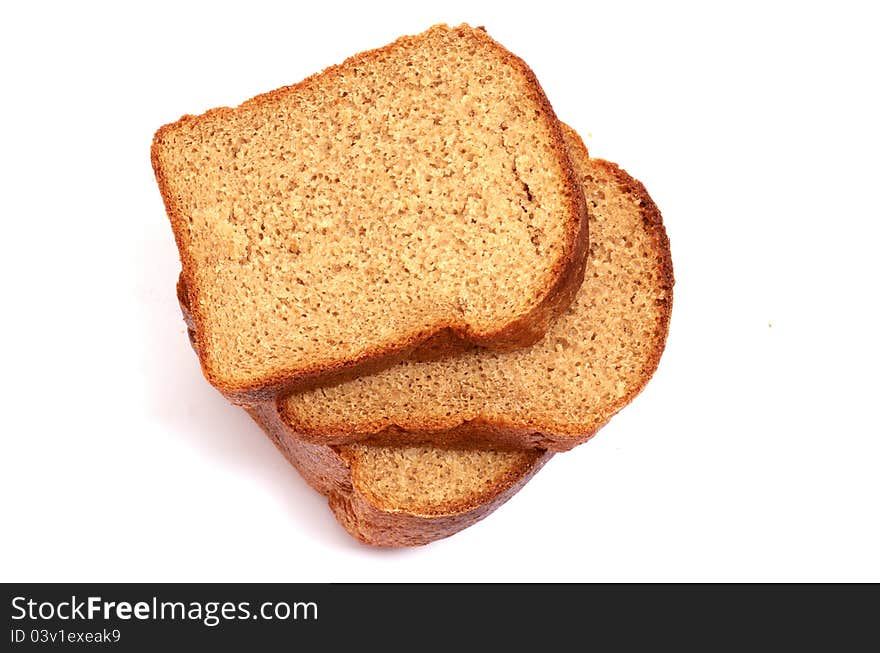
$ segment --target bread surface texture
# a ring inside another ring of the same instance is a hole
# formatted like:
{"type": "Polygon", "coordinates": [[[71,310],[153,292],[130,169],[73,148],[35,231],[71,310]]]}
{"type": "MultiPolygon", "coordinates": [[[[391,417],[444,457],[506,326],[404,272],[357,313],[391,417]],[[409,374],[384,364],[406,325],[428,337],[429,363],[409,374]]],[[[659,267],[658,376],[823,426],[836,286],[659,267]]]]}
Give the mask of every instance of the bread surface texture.
{"type": "Polygon", "coordinates": [[[521,489],[553,454],[542,451],[492,451],[443,449],[429,446],[385,447],[362,445],[323,446],[307,443],[291,435],[281,422],[273,404],[266,403],[245,408],[310,486],[328,497],[329,507],[339,522],[353,537],[366,544],[385,547],[417,546],[450,536],[488,516],[521,489]]]}
{"type": "Polygon", "coordinates": [[[405,361],[376,374],[361,377],[329,387],[293,393],[278,400],[280,414],[291,432],[312,443],[335,444],[362,441],[376,444],[433,443],[451,447],[458,445],[566,450],[588,439],[645,386],[657,367],[666,340],[672,303],[673,275],[669,245],[660,213],[642,185],[613,163],[590,158],[576,132],[564,128],[575,168],[579,173],[590,214],[590,246],[585,281],[573,304],[553,325],[544,339],[530,348],[508,352],[478,350],[433,362],[405,361]]]}
{"type": "Polygon", "coordinates": [[[534,344],[572,301],[582,278],[587,246],[587,221],[583,194],[570,162],[561,128],[538,82],[527,65],[480,30],[440,26],[352,58],[292,86],[255,97],[236,108],[214,109],[200,116],[187,116],[158,130],[152,146],[153,165],[179,249],[203,372],[209,381],[236,403],[259,401],[348,372],[372,371],[441,341],[444,355],[472,344],[503,350],[534,344]]]}

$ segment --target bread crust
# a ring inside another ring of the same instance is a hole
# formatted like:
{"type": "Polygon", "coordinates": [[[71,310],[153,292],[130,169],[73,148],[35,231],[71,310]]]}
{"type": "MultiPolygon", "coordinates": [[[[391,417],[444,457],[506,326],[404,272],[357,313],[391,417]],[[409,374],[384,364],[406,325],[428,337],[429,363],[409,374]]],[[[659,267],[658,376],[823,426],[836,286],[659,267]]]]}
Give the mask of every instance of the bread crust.
{"type": "MultiPolygon", "coordinates": [[[[547,449],[553,451],[565,451],[587,441],[618,412],[640,393],[657,369],[667,338],[671,314],[674,279],[669,242],[660,212],[643,185],[616,164],[598,159],[590,159],[591,164],[600,167],[618,184],[622,191],[641,202],[641,216],[644,227],[650,236],[658,256],[657,269],[665,297],[660,301],[659,318],[654,336],[655,345],[650,352],[643,377],[636,383],[629,383],[625,394],[609,404],[603,421],[586,429],[553,422],[515,423],[502,417],[493,419],[481,416],[449,425],[455,418],[436,422],[428,420],[407,424],[405,428],[398,425],[383,426],[383,422],[362,422],[355,425],[335,425],[318,428],[302,426],[286,408],[282,397],[277,404],[282,420],[296,437],[317,444],[341,444],[355,442],[380,446],[428,444],[444,447],[465,447],[491,449],[547,449]]],[[[570,142],[581,149],[580,156],[587,159],[588,153],[581,139],[571,128],[563,126],[571,134],[570,142]]]]}
{"type": "MultiPolygon", "coordinates": [[[[156,132],[151,147],[151,162],[180,254],[184,292],[191,312],[202,371],[207,380],[233,403],[245,405],[270,400],[294,391],[376,372],[413,356],[449,356],[476,345],[501,350],[530,346],[543,337],[555,318],[571,305],[583,280],[588,249],[588,213],[581,186],[571,163],[561,126],[545,94],[533,72],[525,62],[488,36],[483,28],[473,29],[464,24],[450,30],[458,36],[478,39],[524,76],[526,96],[536,107],[551,133],[551,147],[563,173],[562,183],[568,207],[565,216],[563,254],[552,269],[553,283],[531,301],[532,309],[485,333],[476,333],[470,325],[446,322],[397,341],[377,345],[350,359],[336,361],[329,365],[310,365],[280,371],[254,383],[223,378],[213,369],[207,356],[198,286],[194,278],[194,263],[184,216],[170,187],[160,159],[163,143],[168,133],[184,124],[218,116],[233,115],[237,108],[222,107],[209,110],[199,116],[185,115],[176,122],[165,125],[156,132]]],[[[402,45],[424,35],[402,37],[383,47],[357,54],[298,83],[259,95],[241,104],[238,108],[270,103],[289,94],[308,90],[320,76],[374,57],[384,56],[402,45]]],[[[445,24],[428,29],[449,29],[445,24]]]]}
{"type": "Polygon", "coordinates": [[[508,500],[531,479],[551,457],[553,453],[536,451],[510,472],[497,480],[494,485],[459,502],[438,507],[430,512],[417,513],[384,503],[358,480],[358,456],[346,447],[335,447],[309,444],[291,435],[281,422],[272,403],[247,406],[246,410],[309,485],[328,498],[329,506],[339,522],[353,537],[366,544],[383,547],[419,546],[450,536],[486,517],[508,500]]]}

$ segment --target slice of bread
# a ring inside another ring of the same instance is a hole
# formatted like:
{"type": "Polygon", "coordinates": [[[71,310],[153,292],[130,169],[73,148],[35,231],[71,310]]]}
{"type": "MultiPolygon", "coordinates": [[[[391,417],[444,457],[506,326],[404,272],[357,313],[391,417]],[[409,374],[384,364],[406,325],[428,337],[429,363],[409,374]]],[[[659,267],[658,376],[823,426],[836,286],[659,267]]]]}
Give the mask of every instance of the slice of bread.
{"type": "Polygon", "coordinates": [[[558,120],[530,68],[478,28],[440,26],[354,57],[294,85],[255,97],[236,108],[220,108],[161,127],[152,144],[152,163],[178,245],[205,378],[236,403],[254,402],[341,375],[375,370],[412,354],[422,346],[447,354],[473,344],[504,350],[535,343],[572,301],[581,281],[588,242],[584,199],[567,154],[558,120]]]}
{"type": "Polygon", "coordinates": [[[330,508],[343,527],[360,542],[376,546],[418,546],[449,536],[483,519],[514,495],[544,464],[553,454],[537,450],[519,451],[451,450],[428,446],[402,447],[379,447],[359,444],[334,447],[310,444],[291,436],[280,420],[271,403],[246,407],[247,411],[309,484],[328,498],[330,508]]]}
{"type": "Polygon", "coordinates": [[[339,444],[360,441],[376,444],[437,444],[566,450],[586,440],[640,392],[655,371],[666,340],[672,303],[673,275],[669,246],[660,213],[642,185],[612,163],[590,158],[578,134],[566,127],[566,138],[588,202],[591,239],[586,278],[573,306],[555,323],[543,341],[528,349],[502,353],[479,350],[433,362],[406,361],[373,375],[360,377],[337,385],[295,393],[279,399],[279,411],[292,434],[315,444],[339,444]]]}

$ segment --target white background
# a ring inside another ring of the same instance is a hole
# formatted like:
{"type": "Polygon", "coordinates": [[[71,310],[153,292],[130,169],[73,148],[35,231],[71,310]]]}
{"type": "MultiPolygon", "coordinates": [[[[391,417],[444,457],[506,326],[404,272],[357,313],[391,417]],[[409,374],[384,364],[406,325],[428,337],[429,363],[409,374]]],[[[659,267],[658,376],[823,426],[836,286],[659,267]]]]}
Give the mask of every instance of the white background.
{"type": "Polygon", "coordinates": [[[877,18],[866,3],[732,3],[726,10],[711,3],[468,3],[370,3],[146,3],[142,9],[63,2],[52,8],[4,10],[0,38],[3,65],[2,140],[2,414],[0,580],[332,581],[385,580],[734,581],[880,581],[880,428],[878,424],[878,242],[880,235],[877,18]],[[661,367],[646,391],[591,443],[556,458],[514,499],[485,521],[449,539],[416,550],[378,551],[354,542],[242,411],[229,405],[204,381],[185,334],[173,291],[180,264],[148,158],[152,133],[162,124],[298,80],[359,51],[441,22],[479,24],[532,66],[560,117],[582,132],[593,155],[617,161],[646,185],[665,215],[677,278],[671,333],[661,367]]]}

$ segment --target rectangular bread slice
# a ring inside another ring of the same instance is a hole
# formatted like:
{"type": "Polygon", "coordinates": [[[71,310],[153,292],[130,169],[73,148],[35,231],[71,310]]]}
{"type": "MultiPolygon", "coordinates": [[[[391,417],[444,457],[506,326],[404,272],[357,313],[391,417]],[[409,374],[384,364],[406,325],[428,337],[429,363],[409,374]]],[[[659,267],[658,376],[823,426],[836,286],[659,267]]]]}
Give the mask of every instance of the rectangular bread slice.
{"type": "Polygon", "coordinates": [[[478,28],[440,26],[351,58],[297,84],[255,97],[236,108],[220,108],[161,127],[152,144],[152,163],[180,253],[203,372],[213,385],[237,403],[258,401],[338,375],[377,369],[428,345],[447,354],[473,343],[500,350],[533,344],[572,300],[582,279],[587,243],[585,202],[569,161],[558,120],[530,68],[478,28]]]}
{"type": "Polygon", "coordinates": [[[574,131],[566,127],[566,139],[589,206],[591,242],[585,281],[572,306],[555,322],[545,338],[531,348],[508,352],[474,351],[438,361],[405,361],[380,372],[330,386],[290,394],[278,400],[279,413],[293,435],[316,444],[342,444],[360,441],[376,444],[435,444],[566,450],[586,440],[641,391],[656,369],[666,340],[672,303],[673,275],[670,251],[660,213],[642,185],[612,163],[589,158],[584,144],[574,131]]]}

